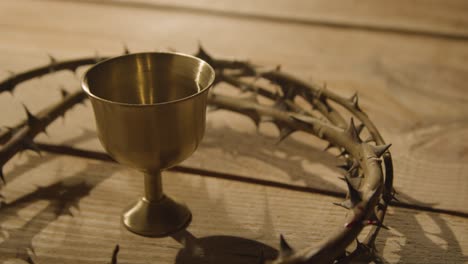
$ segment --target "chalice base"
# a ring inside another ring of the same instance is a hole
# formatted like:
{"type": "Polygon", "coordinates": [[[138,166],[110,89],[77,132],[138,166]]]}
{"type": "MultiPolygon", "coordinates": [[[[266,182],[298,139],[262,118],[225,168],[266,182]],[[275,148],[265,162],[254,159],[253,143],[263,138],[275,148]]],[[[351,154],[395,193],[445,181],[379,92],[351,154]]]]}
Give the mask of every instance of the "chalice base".
{"type": "Polygon", "coordinates": [[[188,226],[191,221],[191,211],[185,206],[176,202],[170,198],[164,195],[162,198],[156,201],[150,201],[144,198],[140,198],[137,202],[125,210],[124,211],[122,217],[122,221],[125,227],[130,231],[139,235],[151,237],[162,237],[170,235],[188,226]]]}

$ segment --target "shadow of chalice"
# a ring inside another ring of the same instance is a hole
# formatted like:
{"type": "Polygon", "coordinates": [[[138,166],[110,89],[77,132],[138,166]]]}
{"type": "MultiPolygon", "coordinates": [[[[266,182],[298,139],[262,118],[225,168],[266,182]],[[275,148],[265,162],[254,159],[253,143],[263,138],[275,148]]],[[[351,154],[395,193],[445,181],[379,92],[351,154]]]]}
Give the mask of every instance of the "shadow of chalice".
{"type": "Polygon", "coordinates": [[[139,235],[155,237],[167,236],[187,226],[191,220],[191,214],[188,208],[165,195],[162,190],[161,171],[177,164],[189,157],[197,148],[204,134],[206,109],[208,91],[214,80],[215,74],[211,66],[198,58],[178,53],[156,52],[152,53],[138,53],[112,58],[94,65],[85,73],[82,83],[82,87],[89,97],[93,107],[99,140],[106,151],[119,163],[136,169],[144,173],[145,195],[124,211],[122,217],[122,222],[127,229],[139,235]]]}

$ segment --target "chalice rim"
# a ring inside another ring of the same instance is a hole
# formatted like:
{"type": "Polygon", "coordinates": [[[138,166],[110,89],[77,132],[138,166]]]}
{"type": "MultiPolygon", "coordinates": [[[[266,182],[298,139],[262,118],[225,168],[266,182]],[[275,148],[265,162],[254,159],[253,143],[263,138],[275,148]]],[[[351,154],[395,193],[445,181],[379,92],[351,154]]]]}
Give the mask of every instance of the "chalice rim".
{"type": "Polygon", "coordinates": [[[185,53],[164,51],[165,52],[140,52],[128,54],[123,55],[110,58],[103,60],[95,64],[85,71],[81,79],[81,86],[85,93],[90,97],[94,99],[105,103],[118,105],[130,107],[146,107],[166,105],[178,103],[189,100],[193,98],[201,95],[209,90],[213,84],[215,79],[216,74],[214,68],[207,62],[195,56],[190,55],[185,53]],[[98,96],[91,92],[89,88],[87,79],[88,73],[97,67],[114,60],[120,59],[128,56],[145,55],[143,54],[162,55],[175,55],[197,60],[208,67],[213,74],[211,76],[207,85],[202,89],[188,96],[178,99],[163,102],[142,104],[140,103],[127,103],[109,100],[98,96]]]}

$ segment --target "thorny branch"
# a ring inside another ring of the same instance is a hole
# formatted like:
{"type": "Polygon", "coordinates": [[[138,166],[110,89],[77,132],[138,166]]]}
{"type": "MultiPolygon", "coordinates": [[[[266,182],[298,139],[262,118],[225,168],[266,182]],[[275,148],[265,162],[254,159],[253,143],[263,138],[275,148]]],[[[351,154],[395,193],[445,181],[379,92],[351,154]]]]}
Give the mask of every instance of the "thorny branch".
{"type": "MultiPolygon", "coordinates": [[[[357,94],[348,99],[340,96],[325,88],[312,83],[303,81],[278,69],[265,71],[248,62],[215,59],[200,47],[197,56],[211,64],[215,68],[217,75],[216,84],[227,83],[243,92],[248,92],[252,95],[247,98],[231,97],[212,92],[209,98],[210,106],[243,114],[252,119],[257,126],[262,122],[274,122],[280,133],[280,141],[286,138],[295,131],[305,131],[329,142],[325,151],[333,147],[338,148],[345,163],[342,167],[347,171],[343,179],[348,187],[347,199],[337,205],[348,209],[344,225],[318,247],[295,250],[290,247],[282,235],[280,241],[280,256],[274,260],[259,259],[260,263],[304,264],[309,263],[349,263],[356,260],[363,261],[378,261],[374,243],[382,224],[388,204],[394,198],[392,161],[388,149],[391,145],[386,145],[377,129],[360,107],[357,94]],[[348,124],[340,113],[329,102],[340,104],[362,123],[357,127],[352,119],[348,124]],[[274,92],[265,87],[245,80],[246,78],[267,80],[280,89],[274,92]],[[374,225],[363,242],[357,241],[357,237],[366,225],[374,225]],[[372,137],[363,141],[359,136],[364,127],[372,137]],[[258,97],[262,97],[272,101],[272,105],[259,104],[258,97]],[[297,97],[303,98],[310,108],[296,102],[297,97]]],[[[79,91],[72,94],[63,93],[65,99],[34,116],[25,108],[29,118],[13,127],[0,132],[0,165],[0,169],[19,151],[26,149],[39,150],[32,140],[36,135],[44,131],[49,124],[76,104],[85,100],[84,92],[79,91]]],[[[88,58],[59,62],[52,58],[49,65],[15,75],[0,83],[0,92],[6,91],[13,92],[18,83],[60,70],[76,71],[79,66],[96,63],[98,58],[88,58]]],[[[112,263],[117,263],[118,245],[112,257],[112,263]]]]}
{"type": "Polygon", "coordinates": [[[1,169],[5,164],[9,160],[18,152],[27,149],[38,152],[40,151],[33,141],[35,136],[42,132],[46,133],[46,127],[58,117],[63,115],[66,111],[78,103],[81,103],[86,97],[84,93],[80,91],[69,94],[64,93],[64,97],[62,101],[48,108],[43,110],[35,116],[24,106],[27,116],[27,120],[12,128],[7,129],[7,132],[2,135],[1,139],[7,141],[0,148],[0,179],[5,183],[3,172],[1,169]]]}

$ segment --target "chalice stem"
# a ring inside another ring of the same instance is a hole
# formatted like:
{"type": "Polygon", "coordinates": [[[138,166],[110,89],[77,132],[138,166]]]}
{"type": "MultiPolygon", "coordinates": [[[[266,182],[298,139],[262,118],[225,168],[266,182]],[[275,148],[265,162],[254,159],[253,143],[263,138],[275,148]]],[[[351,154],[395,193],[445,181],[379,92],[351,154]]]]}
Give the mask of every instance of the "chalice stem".
{"type": "Polygon", "coordinates": [[[162,188],[161,170],[154,172],[148,172],[144,174],[144,181],[145,189],[144,196],[131,206],[124,210],[122,217],[123,225],[129,230],[140,235],[152,237],[163,237],[174,233],[186,227],[191,222],[191,213],[185,205],[178,203],[163,193],[162,188]]]}
{"type": "Polygon", "coordinates": [[[147,201],[159,201],[164,195],[162,189],[162,182],[161,171],[156,171],[158,172],[149,173],[145,173],[144,178],[145,192],[145,196],[144,196],[147,201]]]}

